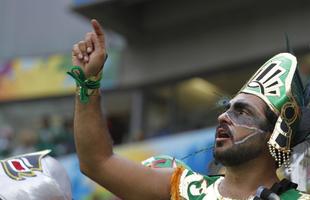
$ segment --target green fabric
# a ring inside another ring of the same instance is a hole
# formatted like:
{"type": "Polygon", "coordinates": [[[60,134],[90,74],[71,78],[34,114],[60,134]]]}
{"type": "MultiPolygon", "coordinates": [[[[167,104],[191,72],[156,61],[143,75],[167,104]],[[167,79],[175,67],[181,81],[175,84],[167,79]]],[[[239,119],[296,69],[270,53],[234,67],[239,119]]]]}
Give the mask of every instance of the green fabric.
{"type": "MultiPolygon", "coordinates": [[[[155,168],[162,168],[181,167],[185,168],[185,169],[181,177],[180,184],[179,188],[183,188],[180,191],[180,195],[186,200],[220,200],[215,197],[209,198],[206,189],[213,186],[213,184],[220,178],[224,178],[221,176],[207,176],[196,173],[193,171],[183,162],[170,156],[164,155],[158,155],[160,156],[155,156],[141,162],[145,166],[155,168]],[[197,191],[193,193],[193,187],[197,191]],[[184,190],[185,192],[187,194],[184,194],[184,190]]],[[[310,200],[310,195],[304,194],[294,189],[291,189],[280,195],[280,200],[310,200]]]]}
{"type": "MultiPolygon", "coordinates": [[[[296,200],[294,199],[298,200],[299,198],[300,196],[301,198],[301,193],[298,191],[294,189],[291,189],[280,195],[281,200],[296,200]]],[[[310,196],[308,196],[308,199],[310,199],[310,196]]]]}
{"type": "Polygon", "coordinates": [[[208,184],[209,185],[213,184],[215,181],[222,177],[223,176],[204,176],[204,179],[207,180],[208,184]]]}
{"type": "Polygon", "coordinates": [[[78,87],[80,87],[80,101],[85,104],[89,102],[89,97],[88,90],[91,89],[91,90],[95,89],[100,88],[101,73],[99,79],[94,81],[89,78],[87,79],[82,69],[78,66],[72,66],[69,72],[67,72],[67,74],[74,78],[78,87]]]}
{"type": "MultiPolygon", "coordinates": [[[[210,193],[203,187],[211,188],[212,192],[214,187],[213,183],[214,184],[221,176],[216,176],[212,177],[208,176],[203,176],[192,171],[189,171],[185,170],[186,175],[184,177],[182,174],[182,179],[179,184],[184,184],[179,186],[179,188],[183,188],[181,190],[181,196],[186,200],[220,200],[215,196],[213,195],[212,194],[210,198],[210,193]],[[185,189],[187,191],[185,195],[183,192],[183,197],[182,195],[182,191],[185,189]],[[196,188],[196,192],[193,192],[193,188],[196,188]],[[207,182],[207,186],[205,185],[205,181],[207,182]],[[188,188],[184,188],[185,184],[188,188]],[[199,194],[197,194],[197,191],[199,191],[199,194]]],[[[310,200],[310,195],[302,193],[294,189],[291,189],[287,191],[280,195],[280,199],[283,200],[310,200]]]]}
{"type": "MultiPolygon", "coordinates": [[[[196,188],[202,188],[199,190],[202,190],[204,181],[202,180],[206,180],[207,184],[207,188],[208,187],[213,184],[216,180],[217,180],[222,176],[213,176],[215,177],[207,176],[203,176],[203,179],[202,179],[198,181],[194,181],[189,184],[187,189],[187,193],[189,198],[189,200],[201,200],[205,198],[206,194],[204,193],[202,193],[198,196],[191,193],[190,188],[194,186],[196,188]]],[[[188,177],[192,175],[195,175],[196,173],[192,171],[188,171],[187,175],[185,176],[188,177]]]]}

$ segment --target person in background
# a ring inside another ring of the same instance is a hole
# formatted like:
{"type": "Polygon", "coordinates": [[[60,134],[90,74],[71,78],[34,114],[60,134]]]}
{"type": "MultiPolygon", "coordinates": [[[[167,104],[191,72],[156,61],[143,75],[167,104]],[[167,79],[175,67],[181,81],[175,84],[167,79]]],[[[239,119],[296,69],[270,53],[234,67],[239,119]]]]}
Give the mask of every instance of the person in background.
{"type": "Polygon", "coordinates": [[[117,155],[113,151],[113,143],[109,134],[106,121],[102,113],[100,105],[101,98],[99,89],[102,70],[107,56],[104,33],[100,25],[96,20],[91,20],[93,31],[86,33],[85,38],[73,46],[72,53],[72,61],[74,65],[69,73],[77,82],[77,91],[75,108],[74,129],[75,142],[81,170],[86,175],[121,198],[128,200],[168,200],[166,199],[181,200],[255,199],[310,200],[310,195],[298,191],[295,184],[284,179],[280,181],[276,175],[276,168],[283,166],[288,168],[291,148],[305,140],[309,133],[309,110],[304,107],[305,101],[303,88],[296,68],[297,64],[296,57],[288,53],[282,53],[273,57],[264,64],[244,86],[234,98],[224,105],[226,110],[218,117],[218,125],[215,135],[214,158],[225,167],[225,177],[219,176],[207,176],[196,173],[176,159],[167,156],[153,157],[142,163],[146,166],[135,163],[117,155]]]}

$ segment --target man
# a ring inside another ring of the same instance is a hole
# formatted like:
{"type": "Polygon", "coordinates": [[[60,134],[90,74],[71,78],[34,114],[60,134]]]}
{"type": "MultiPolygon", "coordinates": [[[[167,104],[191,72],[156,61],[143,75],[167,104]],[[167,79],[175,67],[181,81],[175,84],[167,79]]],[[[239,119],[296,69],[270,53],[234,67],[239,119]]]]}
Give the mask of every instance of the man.
{"type": "Polygon", "coordinates": [[[0,200],[67,200],[71,200],[71,185],[68,177],[64,169],[57,160],[49,156],[48,157],[49,150],[37,152],[16,156],[2,160],[0,160],[0,200]]]}
{"type": "MultiPolygon", "coordinates": [[[[72,55],[72,61],[74,66],[69,74],[75,78],[78,86],[77,91],[74,125],[76,146],[80,162],[81,171],[95,181],[123,199],[134,200],[184,199],[188,200],[201,199],[207,200],[224,199],[259,199],[263,196],[274,199],[279,198],[276,194],[263,189],[270,188],[279,181],[276,175],[277,166],[288,165],[288,158],[291,146],[305,138],[296,137],[298,141],[293,140],[294,132],[300,117],[300,106],[304,103],[290,91],[300,86],[295,81],[296,62],[295,57],[289,54],[280,54],[268,61],[234,98],[226,105],[227,111],[218,117],[219,126],[216,131],[214,157],[226,167],[225,177],[210,177],[197,174],[193,172],[173,159],[166,158],[167,166],[177,166],[173,168],[150,168],[132,162],[113,154],[112,143],[105,120],[102,115],[100,104],[99,83],[104,62],[107,56],[103,31],[100,25],[96,20],[91,20],[93,31],[86,34],[84,39],[73,46],[72,55]]],[[[309,195],[303,194],[293,189],[289,189],[280,195],[281,199],[310,199],[309,195]]],[[[156,166],[157,157],[148,162],[148,166],[156,166]]]]}

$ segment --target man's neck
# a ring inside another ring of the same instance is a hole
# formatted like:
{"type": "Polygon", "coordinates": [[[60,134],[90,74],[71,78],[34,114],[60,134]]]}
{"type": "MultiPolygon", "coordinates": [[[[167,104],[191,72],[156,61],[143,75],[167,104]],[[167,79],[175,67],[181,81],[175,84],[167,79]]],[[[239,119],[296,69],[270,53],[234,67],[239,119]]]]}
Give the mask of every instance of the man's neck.
{"type": "Polygon", "coordinates": [[[263,186],[269,188],[276,182],[278,181],[276,174],[276,169],[274,165],[273,166],[274,161],[268,158],[260,157],[250,161],[241,165],[236,166],[232,167],[226,167],[225,178],[221,183],[219,187],[219,191],[222,196],[231,198],[242,199],[246,199],[249,195],[254,195],[256,191],[259,186],[263,186]]]}

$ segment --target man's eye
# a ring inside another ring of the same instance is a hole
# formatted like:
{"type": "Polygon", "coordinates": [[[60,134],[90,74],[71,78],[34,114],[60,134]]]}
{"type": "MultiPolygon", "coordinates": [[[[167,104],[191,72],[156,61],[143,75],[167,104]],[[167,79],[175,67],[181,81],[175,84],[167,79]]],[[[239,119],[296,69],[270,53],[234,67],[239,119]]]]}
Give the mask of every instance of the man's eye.
{"type": "Polygon", "coordinates": [[[240,110],[239,109],[238,114],[242,115],[247,114],[247,112],[243,110],[240,110]]]}

